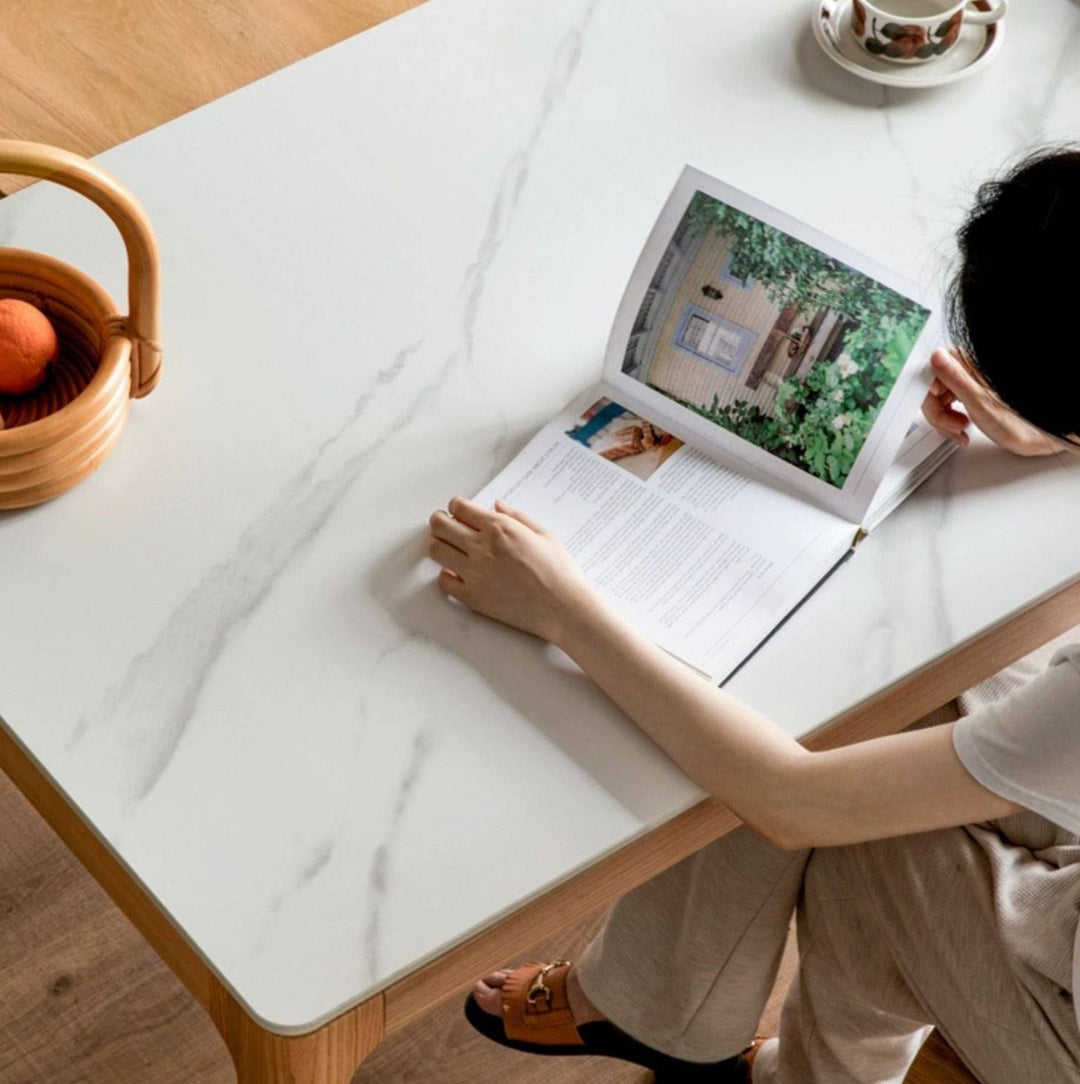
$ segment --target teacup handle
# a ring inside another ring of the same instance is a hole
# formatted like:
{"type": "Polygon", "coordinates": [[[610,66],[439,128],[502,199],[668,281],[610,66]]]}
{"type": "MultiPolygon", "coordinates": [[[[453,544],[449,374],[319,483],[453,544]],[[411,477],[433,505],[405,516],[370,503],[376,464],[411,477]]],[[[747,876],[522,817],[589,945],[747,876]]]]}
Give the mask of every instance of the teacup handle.
{"type": "Polygon", "coordinates": [[[1006,15],[1007,5],[1007,0],[999,0],[990,11],[974,11],[970,9],[965,10],[964,17],[965,22],[970,25],[985,25],[997,22],[1006,15]]]}

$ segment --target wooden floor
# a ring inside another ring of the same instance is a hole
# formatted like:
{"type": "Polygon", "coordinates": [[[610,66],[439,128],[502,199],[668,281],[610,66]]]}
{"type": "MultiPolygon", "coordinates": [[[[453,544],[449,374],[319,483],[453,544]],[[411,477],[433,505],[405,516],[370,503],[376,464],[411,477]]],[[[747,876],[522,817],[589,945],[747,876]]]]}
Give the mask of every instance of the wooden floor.
{"type": "MultiPolygon", "coordinates": [[[[0,0],[0,137],[49,142],[88,156],[102,151],[416,5],[421,0],[0,0]]],[[[0,177],[0,192],[10,192],[25,182],[0,177]]]]}
{"type": "MultiPolygon", "coordinates": [[[[125,918],[9,782],[0,775],[0,997],[0,1081],[9,1084],[229,1084],[235,1079],[226,1049],[204,1013],[125,918]]],[[[518,1084],[634,1083],[651,1079],[651,1075],[612,1062],[579,1060],[555,1063],[502,1051],[471,1033],[455,1001],[388,1039],[358,1072],[354,1084],[422,1083],[481,1084],[512,1079],[518,1084]]],[[[579,952],[600,923],[595,915],[536,952],[579,952]]]]}
{"type": "MultiPolygon", "coordinates": [[[[230,1084],[235,1078],[224,1047],[206,1016],[117,909],[10,784],[0,774],[0,1084],[230,1084]]],[[[51,142],[85,154],[96,153],[413,6],[419,0],[0,0],[0,136],[51,142]]],[[[528,1059],[492,1048],[467,1029],[456,1002],[439,1009],[387,1040],[359,1071],[353,1084],[503,1084],[632,1084],[650,1075],[614,1063],[528,1059]]],[[[909,1077],[910,1084],[966,1084],[970,1079],[930,1045],[909,1077]]],[[[593,915],[529,955],[574,954],[590,939],[602,917],[593,915]]],[[[776,996],[762,1023],[767,1033],[776,1030],[776,996]]],[[[0,193],[13,191],[22,182],[0,177],[0,193]]],[[[780,981],[790,975],[790,954],[780,981]]]]}
{"type": "MultiPolygon", "coordinates": [[[[225,1047],[206,1016],[122,914],[4,776],[0,777],[0,1084],[233,1084],[235,1077],[225,1047]]],[[[503,1051],[475,1035],[464,1021],[455,1000],[387,1039],[360,1069],[352,1084],[552,1084],[644,1084],[652,1074],[601,1059],[532,1059],[503,1051]]],[[[948,1052],[929,1048],[909,1074],[908,1084],[971,1084],[948,1052]]],[[[577,955],[599,926],[599,914],[534,947],[528,956],[577,955]]],[[[778,986],[761,1024],[763,1033],[776,1033],[780,996],[795,963],[790,945],[778,986]]]]}

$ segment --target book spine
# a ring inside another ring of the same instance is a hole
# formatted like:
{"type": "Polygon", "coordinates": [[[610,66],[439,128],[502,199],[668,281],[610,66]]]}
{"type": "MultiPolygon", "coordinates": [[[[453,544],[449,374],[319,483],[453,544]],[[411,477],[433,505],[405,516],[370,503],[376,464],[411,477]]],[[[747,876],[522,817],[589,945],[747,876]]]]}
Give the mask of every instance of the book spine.
{"type": "Polygon", "coordinates": [[[739,672],[788,622],[819,589],[856,551],[854,543],[825,573],[742,661],[737,667],[718,683],[721,688],[734,678],[739,672]]]}

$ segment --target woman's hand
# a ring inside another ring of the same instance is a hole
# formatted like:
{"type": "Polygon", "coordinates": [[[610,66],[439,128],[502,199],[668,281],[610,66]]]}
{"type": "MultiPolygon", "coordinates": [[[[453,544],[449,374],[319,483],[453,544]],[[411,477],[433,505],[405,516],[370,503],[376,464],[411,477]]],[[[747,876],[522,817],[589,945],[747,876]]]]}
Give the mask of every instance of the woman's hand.
{"type": "Polygon", "coordinates": [[[449,502],[449,513],[438,509],[429,519],[428,554],[443,567],[437,582],[443,591],[480,613],[552,642],[557,642],[574,610],[592,597],[592,590],[561,542],[522,513],[497,501],[494,512],[457,496],[449,502]]]}
{"type": "Polygon", "coordinates": [[[955,352],[937,349],[930,360],[935,379],[923,403],[923,413],[928,422],[939,432],[962,446],[969,444],[968,426],[971,421],[993,442],[1007,451],[1023,456],[1043,456],[1067,449],[1069,445],[1048,435],[1026,421],[1005,404],[974,375],[955,352]],[[954,403],[962,405],[965,412],[955,409],[954,403]]]}

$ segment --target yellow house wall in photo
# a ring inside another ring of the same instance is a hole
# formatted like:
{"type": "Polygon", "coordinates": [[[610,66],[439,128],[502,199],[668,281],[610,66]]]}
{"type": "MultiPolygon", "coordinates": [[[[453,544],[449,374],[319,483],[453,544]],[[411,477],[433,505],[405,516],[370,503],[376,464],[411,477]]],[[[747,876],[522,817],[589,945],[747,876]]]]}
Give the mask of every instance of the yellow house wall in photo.
{"type": "Polygon", "coordinates": [[[710,405],[715,394],[722,405],[734,399],[744,399],[771,413],[775,389],[765,382],[754,392],[743,383],[751,372],[755,358],[779,315],[780,307],[769,300],[764,286],[754,282],[748,290],[719,277],[729,250],[730,239],[711,229],[688,268],[664,317],[648,369],[647,381],[685,401],[700,405],[710,405]],[[676,333],[688,305],[692,305],[752,332],[754,336],[738,374],[732,374],[705,359],[697,357],[674,345],[676,333]],[[710,284],[719,288],[724,296],[719,301],[701,294],[702,287],[710,284]]]}

